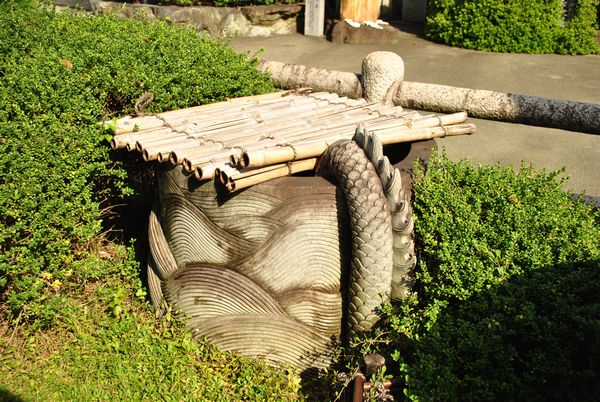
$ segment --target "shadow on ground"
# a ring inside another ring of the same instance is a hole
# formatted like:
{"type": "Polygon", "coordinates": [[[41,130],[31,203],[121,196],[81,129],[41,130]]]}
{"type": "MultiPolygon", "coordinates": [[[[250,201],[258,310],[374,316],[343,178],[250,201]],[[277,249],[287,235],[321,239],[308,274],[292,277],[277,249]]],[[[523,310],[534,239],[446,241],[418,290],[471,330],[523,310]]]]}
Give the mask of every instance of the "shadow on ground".
{"type": "Polygon", "coordinates": [[[404,33],[412,34],[422,39],[425,39],[424,26],[423,24],[411,23],[397,20],[393,20],[388,23],[393,27],[404,33]]]}
{"type": "Polygon", "coordinates": [[[0,386],[0,401],[5,402],[24,402],[24,399],[21,398],[11,393],[11,392],[0,386]]]}

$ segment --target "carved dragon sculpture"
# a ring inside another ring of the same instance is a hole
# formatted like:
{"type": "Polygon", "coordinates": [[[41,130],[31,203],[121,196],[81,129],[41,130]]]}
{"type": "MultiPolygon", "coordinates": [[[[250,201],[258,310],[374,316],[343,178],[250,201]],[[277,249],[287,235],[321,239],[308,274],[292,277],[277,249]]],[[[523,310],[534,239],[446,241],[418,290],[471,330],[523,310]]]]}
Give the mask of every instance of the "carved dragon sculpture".
{"type": "Polygon", "coordinates": [[[159,196],[157,208],[151,213],[149,227],[150,252],[148,275],[151,297],[156,307],[162,309],[168,306],[186,316],[191,330],[199,337],[204,337],[223,348],[254,356],[263,356],[272,363],[290,364],[302,369],[326,366],[329,362],[327,351],[332,339],[347,336],[370,329],[377,320],[376,308],[390,298],[403,298],[411,289],[411,271],[415,263],[412,236],[413,223],[410,206],[401,182],[399,171],[392,167],[378,139],[359,127],[353,140],[334,143],[322,157],[317,172],[320,177],[290,177],[261,184],[234,195],[223,194],[211,183],[198,183],[188,179],[178,167],[160,168],[158,174],[159,196]],[[336,179],[337,187],[322,177],[336,179]]]}

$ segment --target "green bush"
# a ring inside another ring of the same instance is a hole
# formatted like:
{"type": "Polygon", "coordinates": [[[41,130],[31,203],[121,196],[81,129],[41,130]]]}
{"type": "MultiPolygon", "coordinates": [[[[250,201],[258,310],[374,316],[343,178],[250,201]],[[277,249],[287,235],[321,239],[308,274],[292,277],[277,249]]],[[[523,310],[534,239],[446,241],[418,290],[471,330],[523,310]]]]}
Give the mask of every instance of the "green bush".
{"type": "Polygon", "coordinates": [[[512,169],[495,166],[475,167],[467,162],[453,163],[444,156],[433,155],[428,164],[426,173],[417,168],[414,187],[417,247],[420,261],[416,271],[416,293],[397,307],[385,306],[386,320],[380,331],[384,349],[391,353],[405,376],[405,393],[413,400],[593,400],[600,390],[600,337],[600,213],[562,190],[565,179],[561,179],[561,172],[545,173],[523,165],[517,174],[512,169]]]}
{"type": "Polygon", "coordinates": [[[565,180],[561,171],[548,173],[535,171],[532,167],[523,165],[517,174],[511,167],[487,166],[475,167],[464,161],[456,164],[443,157],[434,157],[428,166],[428,173],[416,181],[414,208],[417,219],[416,233],[419,243],[421,269],[418,278],[430,298],[439,301],[466,300],[474,294],[500,284],[512,277],[535,269],[562,264],[590,261],[600,257],[600,233],[598,213],[562,190],[565,180]]]}
{"type": "Polygon", "coordinates": [[[428,5],[428,15],[425,27],[426,37],[449,45],[472,49],[503,52],[579,54],[598,53],[600,49],[595,40],[595,29],[599,0],[573,0],[575,14],[563,13],[563,0],[536,0],[532,1],[516,0],[429,0],[428,5]]]}
{"type": "Polygon", "coordinates": [[[407,372],[412,395],[421,400],[450,401],[496,401],[500,400],[519,401],[596,401],[600,386],[600,262],[560,265],[538,269],[510,279],[501,285],[477,294],[464,302],[451,304],[443,313],[436,324],[416,342],[412,363],[407,372]]]}
{"type": "Polygon", "coordinates": [[[102,229],[101,214],[122,198],[131,194],[123,164],[111,161],[106,136],[98,121],[133,112],[135,101],[146,91],[154,93],[154,100],[145,111],[152,113],[273,90],[268,76],[256,71],[255,62],[235,53],[221,42],[199,36],[191,30],[175,29],[164,24],[139,20],[118,20],[112,16],[89,17],[67,13],[55,14],[28,3],[2,2],[0,6],[0,148],[0,295],[0,301],[12,316],[26,321],[51,322],[62,300],[61,283],[82,281],[88,273],[73,269],[74,262],[94,257],[95,239],[102,229]]]}

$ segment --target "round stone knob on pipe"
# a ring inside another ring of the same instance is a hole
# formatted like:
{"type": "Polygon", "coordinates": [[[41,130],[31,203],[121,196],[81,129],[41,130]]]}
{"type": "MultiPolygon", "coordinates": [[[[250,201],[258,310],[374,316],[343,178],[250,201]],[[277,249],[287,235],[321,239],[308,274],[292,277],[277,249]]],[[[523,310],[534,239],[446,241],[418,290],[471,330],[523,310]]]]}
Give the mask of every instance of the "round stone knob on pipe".
{"type": "Polygon", "coordinates": [[[404,64],[402,58],[395,53],[386,51],[377,51],[369,54],[362,60],[362,75],[363,97],[369,102],[379,102],[384,101],[390,87],[395,83],[400,84],[404,77],[404,64]]]}

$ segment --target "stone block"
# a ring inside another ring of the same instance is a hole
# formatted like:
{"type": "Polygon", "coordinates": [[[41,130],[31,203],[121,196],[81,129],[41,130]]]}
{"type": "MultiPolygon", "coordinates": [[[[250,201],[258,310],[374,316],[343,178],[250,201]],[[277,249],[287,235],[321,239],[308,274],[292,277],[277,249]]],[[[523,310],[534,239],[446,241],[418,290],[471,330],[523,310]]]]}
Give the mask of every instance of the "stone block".
{"type": "Polygon", "coordinates": [[[251,23],[246,19],[242,13],[238,12],[227,15],[223,22],[221,29],[224,36],[234,36],[238,35],[243,36],[248,36],[248,34],[253,27],[251,23]]]}
{"type": "Polygon", "coordinates": [[[351,26],[344,21],[335,21],[331,32],[331,41],[337,43],[360,44],[378,44],[395,43],[399,41],[401,37],[400,31],[397,29],[388,25],[384,26],[382,30],[365,25],[361,25],[358,29],[351,26]]]}
{"type": "Polygon", "coordinates": [[[95,0],[56,0],[54,5],[63,8],[71,8],[83,10],[88,11],[93,11],[94,9],[92,3],[95,0]]]}
{"type": "Polygon", "coordinates": [[[307,0],[305,7],[305,13],[304,34],[308,36],[316,36],[318,37],[323,36],[324,28],[325,0],[307,0]]]}
{"type": "Polygon", "coordinates": [[[302,10],[302,6],[297,4],[288,5],[278,4],[273,5],[253,6],[248,6],[240,7],[240,10],[245,17],[249,20],[252,25],[267,26],[275,25],[278,21],[291,19],[295,20],[302,10]]]}

